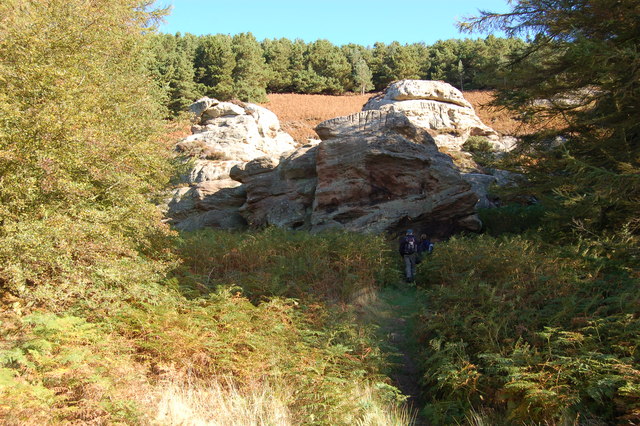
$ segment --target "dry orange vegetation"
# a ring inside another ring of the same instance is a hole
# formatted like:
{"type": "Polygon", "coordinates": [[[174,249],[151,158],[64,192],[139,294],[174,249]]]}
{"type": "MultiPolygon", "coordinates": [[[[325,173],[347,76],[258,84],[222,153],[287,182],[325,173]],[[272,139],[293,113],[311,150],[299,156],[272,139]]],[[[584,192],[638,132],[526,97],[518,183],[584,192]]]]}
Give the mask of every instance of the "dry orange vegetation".
{"type": "Polygon", "coordinates": [[[515,114],[509,111],[487,105],[492,101],[494,96],[492,91],[466,91],[464,96],[473,106],[477,115],[479,116],[483,123],[487,125],[503,135],[512,135],[516,136],[531,133],[533,129],[524,125],[515,119],[515,114]]]}
{"type": "Polygon", "coordinates": [[[268,94],[268,103],[260,104],[276,114],[284,131],[288,133],[298,142],[305,143],[308,138],[318,138],[313,129],[316,125],[325,120],[358,112],[372,95],[345,95],[341,96],[319,95],[287,94],[268,94]]]}
{"type": "MultiPolygon", "coordinates": [[[[261,105],[269,109],[277,115],[284,130],[293,136],[296,141],[303,143],[309,138],[317,138],[314,127],[321,122],[328,119],[351,114],[360,111],[362,107],[373,94],[335,96],[321,95],[285,94],[271,94],[267,96],[269,101],[261,105]]],[[[502,134],[515,135],[527,133],[527,129],[523,128],[508,111],[501,111],[487,105],[493,98],[492,91],[470,91],[464,93],[465,98],[471,102],[482,121],[502,134]]]]}

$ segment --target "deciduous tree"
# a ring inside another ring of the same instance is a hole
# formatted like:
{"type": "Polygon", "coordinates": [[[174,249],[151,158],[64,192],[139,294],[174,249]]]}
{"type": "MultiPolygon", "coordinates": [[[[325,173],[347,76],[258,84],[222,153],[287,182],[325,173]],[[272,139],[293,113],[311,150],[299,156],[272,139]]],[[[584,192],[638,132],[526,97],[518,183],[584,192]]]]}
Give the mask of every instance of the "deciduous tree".
{"type": "Polygon", "coordinates": [[[146,39],[152,14],[143,0],[11,0],[0,3],[0,201],[0,287],[17,295],[34,294],[34,286],[62,286],[67,288],[64,299],[68,301],[97,284],[123,288],[134,280],[140,282],[155,279],[162,270],[162,241],[168,230],[160,225],[160,214],[149,199],[154,190],[165,184],[170,173],[166,150],[161,145],[161,110],[146,68],[146,39]]]}

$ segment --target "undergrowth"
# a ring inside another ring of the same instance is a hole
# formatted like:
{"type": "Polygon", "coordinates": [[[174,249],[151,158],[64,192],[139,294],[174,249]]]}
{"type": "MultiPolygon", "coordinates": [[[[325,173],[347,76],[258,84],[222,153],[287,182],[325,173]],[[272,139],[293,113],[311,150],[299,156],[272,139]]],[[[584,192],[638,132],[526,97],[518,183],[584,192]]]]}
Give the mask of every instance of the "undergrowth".
{"type": "Polygon", "coordinates": [[[215,421],[208,412],[227,412],[226,420],[247,424],[247,410],[253,410],[250,418],[269,424],[406,424],[410,418],[401,406],[405,398],[385,376],[388,365],[372,326],[363,325],[357,318],[357,303],[365,303],[379,286],[396,276],[382,239],[371,238],[364,247],[361,237],[350,234],[313,235],[270,229],[254,234],[204,231],[183,236],[177,253],[182,265],[162,282],[128,283],[128,287],[95,287],[88,289],[79,281],[76,288],[37,287],[17,304],[3,304],[0,345],[0,421],[5,424],[34,424],[83,422],[140,424],[215,421]]]}
{"type": "Polygon", "coordinates": [[[634,424],[640,421],[640,372],[638,368],[640,336],[638,274],[606,260],[585,257],[570,247],[557,247],[519,236],[492,237],[485,236],[458,238],[440,244],[418,276],[418,285],[426,288],[430,309],[423,311],[419,339],[423,348],[424,388],[430,401],[424,409],[424,414],[436,424],[459,422],[472,423],[479,418],[491,418],[490,424],[536,423],[553,424],[634,424]]]}

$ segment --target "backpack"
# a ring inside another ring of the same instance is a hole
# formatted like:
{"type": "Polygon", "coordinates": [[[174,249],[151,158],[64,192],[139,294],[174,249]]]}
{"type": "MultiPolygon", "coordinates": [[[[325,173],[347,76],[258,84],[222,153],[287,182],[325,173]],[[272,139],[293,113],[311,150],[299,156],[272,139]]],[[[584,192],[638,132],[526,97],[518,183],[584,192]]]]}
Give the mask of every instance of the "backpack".
{"type": "Polygon", "coordinates": [[[415,236],[411,235],[409,235],[404,238],[402,245],[401,251],[403,255],[407,255],[412,254],[417,252],[417,242],[415,236]]]}

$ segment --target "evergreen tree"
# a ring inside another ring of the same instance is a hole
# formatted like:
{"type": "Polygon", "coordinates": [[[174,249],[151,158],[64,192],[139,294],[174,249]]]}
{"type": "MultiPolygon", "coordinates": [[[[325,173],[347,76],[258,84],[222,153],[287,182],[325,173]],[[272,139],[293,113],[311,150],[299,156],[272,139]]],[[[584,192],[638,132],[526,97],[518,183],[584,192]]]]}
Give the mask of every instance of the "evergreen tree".
{"type": "Polygon", "coordinates": [[[217,98],[221,100],[227,100],[232,98],[234,94],[234,88],[233,71],[236,65],[235,55],[232,49],[232,40],[230,36],[219,34],[217,35],[202,36],[196,49],[194,61],[196,82],[202,85],[201,91],[208,96],[217,98]]]}
{"type": "Polygon", "coordinates": [[[437,41],[431,48],[431,66],[429,74],[429,79],[434,80],[442,80],[455,85],[457,81],[457,65],[460,58],[457,54],[457,40],[445,40],[443,41],[437,41]]]}
{"type": "Polygon", "coordinates": [[[268,91],[278,93],[289,92],[293,91],[292,70],[291,60],[293,45],[291,41],[285,38],[279,39],[267,39],[262,42],[262,47],[266,64],[268,68],[268,76],[267,87],[268,91]]]}
{"type": "Polygon", "coordinates": [[[232,40],[232,49],[235,56],[235,66],[232,71],[233,85],[233,96],[243,101],[252,102],[263,102],[267,100],[266,95],[266,86],[268,79],[268,71],[261,46],[251,33],[242,33],[234,36],[232,40]]]}
{"type": "Polygon", "coordinates": [[[381,42],[376,42],[373,47],[371,54],[370,68],[372,72],[374,88],[379,91],[384,89],[390,81],[387,76],[388,75],[388,71],[384,65],[387,52],[387,46],[381,42]]]}
{"type": "Polygon", "coordinates": [[[349,85],[351,68],[342,50],[327,40],[318,40],[309,44],[307,51],[307,71],[316,75],[313,92],[318,93],[339,94],[345,92],[349,85]]]}
{"type": "Polygon", "coordinates": [[[353,76],[354,81],[361,94],[364,94],[368,91],[373,89],[372,74],[366,62],[363,58],[360,58],[354,67],[353,76]]]}
{"type": "Polygon", "coordinates": [[[422,43],[413,43],[410,47],[412,54],[416,59],[418,66],[418,74],[420,79],[428,79],[429,71],[431,66],[430,53],[430,48],[426,44],[422,43]]]}
{"type": "Polygon", "coordinates": [[[414,53],[414,50],[408,45],[401,45],[397,42],[393,42],[382,51],[382,45],[374,48],[374,57],[381,56],[375,77],[376,83],[376,88],[383,88],[393,81],[404,79],[415,79],[420,78],[420,66],[417,58],[414,53]]]}
{"type": "Polygon", "coordinates": [[[351,91],[365,93],[365,92],[373,89],[372,74],[368,64],[371,59],[371,52],[363,46],[351,43],[346,45],[340,46],[351,67],[351,80],[347,89],[351,91]]]}
{"type": "Polygon", "coordinates": [[[306,91],[307,83],[307,62],[306,57],[307,45],[302,39],[295,39],[291,47],[291,51],[289,59],[290,66],[292,89],[297,93],[311,93],[306,91]]]}
{"type": "Polygon", "coordinates": [[[557,132],[566,138],[567,142],[556,148],[544,144],[546,138],[537,138],[538,143],[529,147],[532,189],[551,209],[548,217],[560,235],[569,236],[563,229],[569,228],[584,241],[589,239],[594,246],[607,249],[609,254],[628,253],[637,261],[640,224],[637,213],[640,208],[640,91],[640,54],[637,48],[640,43],[640,6],[637,0],[527,0],[514,2],[510,13],[500,14],[482,12],[481,16],[462,26],[467,29],[501,28],[512,36],[525,34],[534,40],[512,65],[505,87],[499,93],[499,103],[519,111],[528,120],[555,119],[556,126],[563,124],[557,132]]]}
{"type": "Polygon", "coordinates": [[[151,49],[152,57],[150,63],[150,70],[154,79],[160,86],[165,96],[165,103],[171,116],[175,116],[181,112],[186,111],[189,105],[198,97],[194,80],[194,69],[191,55],[180,34],[174,35],[163,34],[154,36],[151,42],[151,49]]]}

